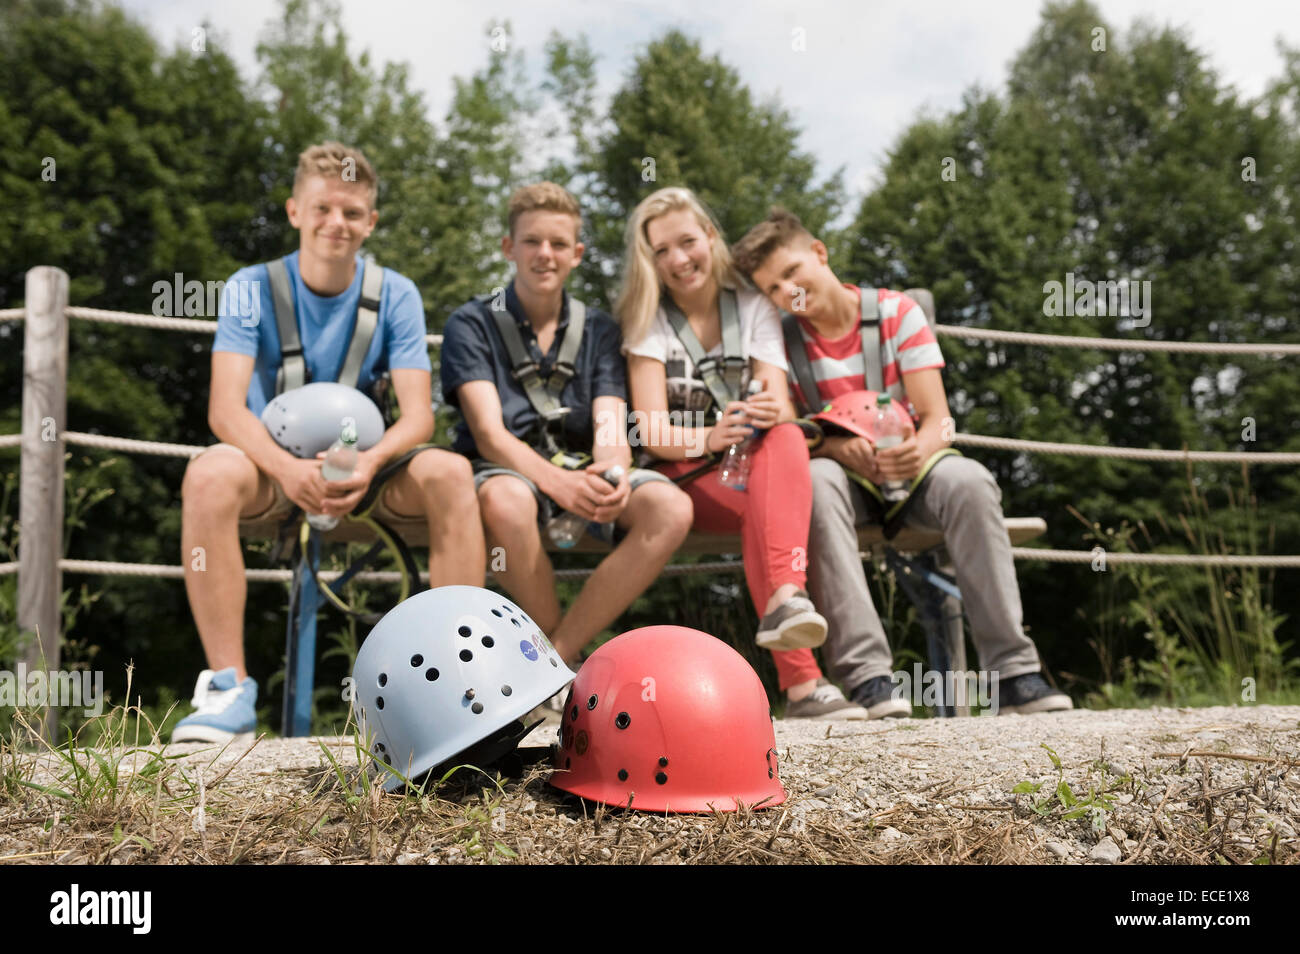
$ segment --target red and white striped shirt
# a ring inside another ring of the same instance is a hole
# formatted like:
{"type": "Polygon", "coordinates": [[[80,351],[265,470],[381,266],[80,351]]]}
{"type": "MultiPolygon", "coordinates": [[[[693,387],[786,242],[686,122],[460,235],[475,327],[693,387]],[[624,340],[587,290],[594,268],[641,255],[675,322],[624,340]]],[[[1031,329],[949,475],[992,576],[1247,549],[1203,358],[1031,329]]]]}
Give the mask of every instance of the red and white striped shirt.
{"type": "MultiPolygon", "coordinates": [[[[879,302],[881,367],[884,387],[893,399],[899,402],[915,420],[916,414],[906,396],[901,375],[924,369],[944,367],[944,362],[939,346],[922,309],[914,300],[900,292],[882,288],[876,290],[879,302]]],[[[835,340],[822,337],[804,317],[797,316],[807,355],[818,383],[819,400],[804,402],[817,409],[841,394],[866,389],[860,329],[856,323],[850,332],[835,340]]],[[[791,375],[791,387],[800,399],[804,396],[791,375]]],[[[859,287],[845,283],[859,301],[861,294],[859,287]]]]}

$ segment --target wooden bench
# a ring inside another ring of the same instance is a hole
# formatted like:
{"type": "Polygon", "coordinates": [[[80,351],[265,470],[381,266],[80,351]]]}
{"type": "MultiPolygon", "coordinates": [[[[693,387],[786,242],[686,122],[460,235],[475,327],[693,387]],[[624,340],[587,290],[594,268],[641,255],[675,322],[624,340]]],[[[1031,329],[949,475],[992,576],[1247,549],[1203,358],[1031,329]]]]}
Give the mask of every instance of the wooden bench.
{"type": "MultiPolygon", "coordinates": [[[[939,532],[903,528],[891,541],[886,541],[879,526],[859,529],[859,544],[864,557],[883,558],[921,617],[926,634],[929,666],[938,671],[965,671],[966,656],[960,594],[939,532]]],[[[375,543],[374,535],[365,525],[345,521],[328,533],[315,535],[295,567],[286,630],[286,670],[283,731],[287,737],[309,734],[315,662],[316,612],[325,602],[309,569],[319,567],[321,543],[375,543]]],[[[692,534],[678,552],[691,555],[740,554],[741,547],[739,535],[692,534]]],[[[296,539],[299,520],[291,526],[278,523],[246,524],[241,529],[241,536],[251,539],[280,539],[280,559],[288,558],[286,547],[296,539]]],[[[1011,544],[1019,545],[1046,532],[1046,524],[1041,518],[1003,518],[1011,544]]],[[[428,525],[421,519],[389,524],[409,548],[428,548],[428,525]]],[[[931,326],[935,323],[934,298],[928,289],[908,289],[906,293],[921,305],[931,326]]],[[[569,552],[588,553],[608,552],[608,547],[587,537],[569,552]]],[[[937,709],[940,716],[964,714],[948,700],[937,709]]],[[[339,588],[361,568],[353,565],[332,587],[339,588]]]]}

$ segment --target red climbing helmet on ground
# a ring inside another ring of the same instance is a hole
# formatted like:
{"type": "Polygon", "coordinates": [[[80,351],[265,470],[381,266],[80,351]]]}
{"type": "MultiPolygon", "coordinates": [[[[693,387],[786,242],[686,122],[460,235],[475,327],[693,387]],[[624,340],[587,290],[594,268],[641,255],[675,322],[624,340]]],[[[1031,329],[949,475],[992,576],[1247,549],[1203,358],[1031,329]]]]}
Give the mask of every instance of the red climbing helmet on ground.
{"type": "Polygon", "coordinates": [[[566,700],[550,783],[558,788],[609,805],[656,811],[694,812],[737,809],[739,803],[762,807],[780,804],[787,797],[779,779],[774,733],[767,696],[756,673],[740,654],[723,642],[703,632],[679,626],[662,625],[635,629],[604,644],[584,662],[566,700]]]}
{"type": "MultiPolygon", "coordinates": [[[[874,443],[875,439],[873,423],[877,408],[877,392],[869,390],[860,390],[841,394],[828,403],[822,411],[812,416],[812,420],[820,422],[828,434],[834,433],[835,429],[868,439],[874,443]]],[[[912,426],[907,414],[900,414],[900,418],[907,419],[907,425],[912,426]]]]}

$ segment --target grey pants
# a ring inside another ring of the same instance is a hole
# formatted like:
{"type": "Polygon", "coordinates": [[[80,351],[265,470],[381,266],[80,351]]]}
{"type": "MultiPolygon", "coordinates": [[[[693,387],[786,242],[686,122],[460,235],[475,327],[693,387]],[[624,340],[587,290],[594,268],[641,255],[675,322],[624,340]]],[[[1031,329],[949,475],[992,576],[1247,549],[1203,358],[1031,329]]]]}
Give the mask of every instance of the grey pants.
{"type": "MultiPolygon", "coordinates": [[[[918,498],[911,503],[904,525],[942,531],[946,547],[952,559],[981,668],[1007,678],[1042,669],[1035,646],[1023,631],[1021,602],[1009,540],[1002,522],[1001,491],[986,467],[967,457],[950,456],[936,463],[918,498]]],[[[866,582],[855,528],[869,522],[864,491],[848,479],[840,465],[828,458],[812,459],[813,504],[809,538],[808,585],[814,604],[829,623],[828,638],[822,650],[830,678],[850,691],[869,679],[893,672],[892,652],[866,582]]]]}

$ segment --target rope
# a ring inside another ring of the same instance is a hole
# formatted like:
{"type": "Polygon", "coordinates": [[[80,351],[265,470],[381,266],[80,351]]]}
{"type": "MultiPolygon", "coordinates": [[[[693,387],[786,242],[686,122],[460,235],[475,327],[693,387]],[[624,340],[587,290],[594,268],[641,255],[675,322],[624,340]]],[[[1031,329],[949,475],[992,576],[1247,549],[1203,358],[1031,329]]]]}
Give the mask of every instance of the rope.
{"type": "Polygon", "coordinates": [[[70,444],[154,455],[191,458],[207,449],[206,446],[185,445],[137,440],[78,432],[64,431],[61,439],[70,444]]]}
{"type": "MultiPolygon", "coordinates": [[[[1300,556],[1269,556],[1131,553],[1104,552],[1106,564],[1256,567],[1300,568],[1300,556]]],[[[113,576],[155,577],[181,579],[185,568],[179,566],[62,559],[58,562],[60,570],[66,572],[113,576]]],[[[1064,563],[1091,563],[1101,555],[1098,551],[1074,551],[1019,547],[1011,547],[1015,559],[1064,563]]],[[[734,573],[744,569],[741,561],[716,561],[705,563],[668,565],[661,573],[666,576],[688,575],[694,573],[734,573]]],[[[290,582],[293,571],[286,569],[245,569],[245,578],[255,582],[290,582]]],[[[401,575],[395,571],[366,571],[353,578],[362,582],[399,583],[401,575]]],[[[584,579],[593,573],[594,569],[565,569],[554,572],[558,579],[584,579]]],[[[18,573],[19,563],[0,563],[0,576],[18,573]]],[[[321,580],[332,582],[343,573],[331,570],[319,573],[321,580]]],[[[428,582],[428,573],[422,571],[421,580],[428,582]]]]}
{"type": "MultiPolygon", "coordinates": [[[[1251,556],[1184,554],[1143,554],[1103,552],[1106,564],[1222,566],[1247,567],[1300,567],[1300,556],[1251,556]]],[[[1018,547],[1012,547],[1013,556],[1018,559],[1065,563],[1090,563],[1102,556],[1101,547],[1094,551],[1071,551],[1018,547]]]]}
{"type": "Polygon", "coordinates": [[[1191,462],[1300,464],[1300,453],[1270,452],[1232,452],[1149,449],[1032,441],[962,433],[954,436],[954,443],[1003,450],[1013,450],[1033,453],[1153,461],[1191,462]]]}
{"type": "Polygon", "coordinates": [[[1026,345],[1107,350],[1218,354],[1300,354],[1300,344],[1238,344],[1207,342],[1185,342],[1118,339],[1019,332],[936,324],[934,330],[936,334],[979,340],[1002,341],[1026,345]]]}
{"type": "MultiPolygon", "coordinates": [[[[70,317],[99,322],[195,333],[215,334],[218,326],[218,321],[168,317],[68,305],[64,313],[70,317]]],[[[25,309],[0,309],[0,321],[25,319],[25,309]]],[[[442,335],[427,334],[425,338],[427,344],[432,346],[441,345],[442,335]]]]}
{"type": "MultiPolygon", "coordinates": [[[[998,450],[1008,450],[1032,453],[1150,461],[1181,462],[1283,464],[1300,464],[1300,452],[1224,452],[1133,448],[1032,441],[962,433],[954,435],[954,443],[998,450]]],[[[61,436],[66,443],[136,453],[191,458],[206,450],[207,446],[172,444],[66,431],[61,436]]],[[[0,449],[20,446],[22,435],[0,435],[0,449]]]]}

